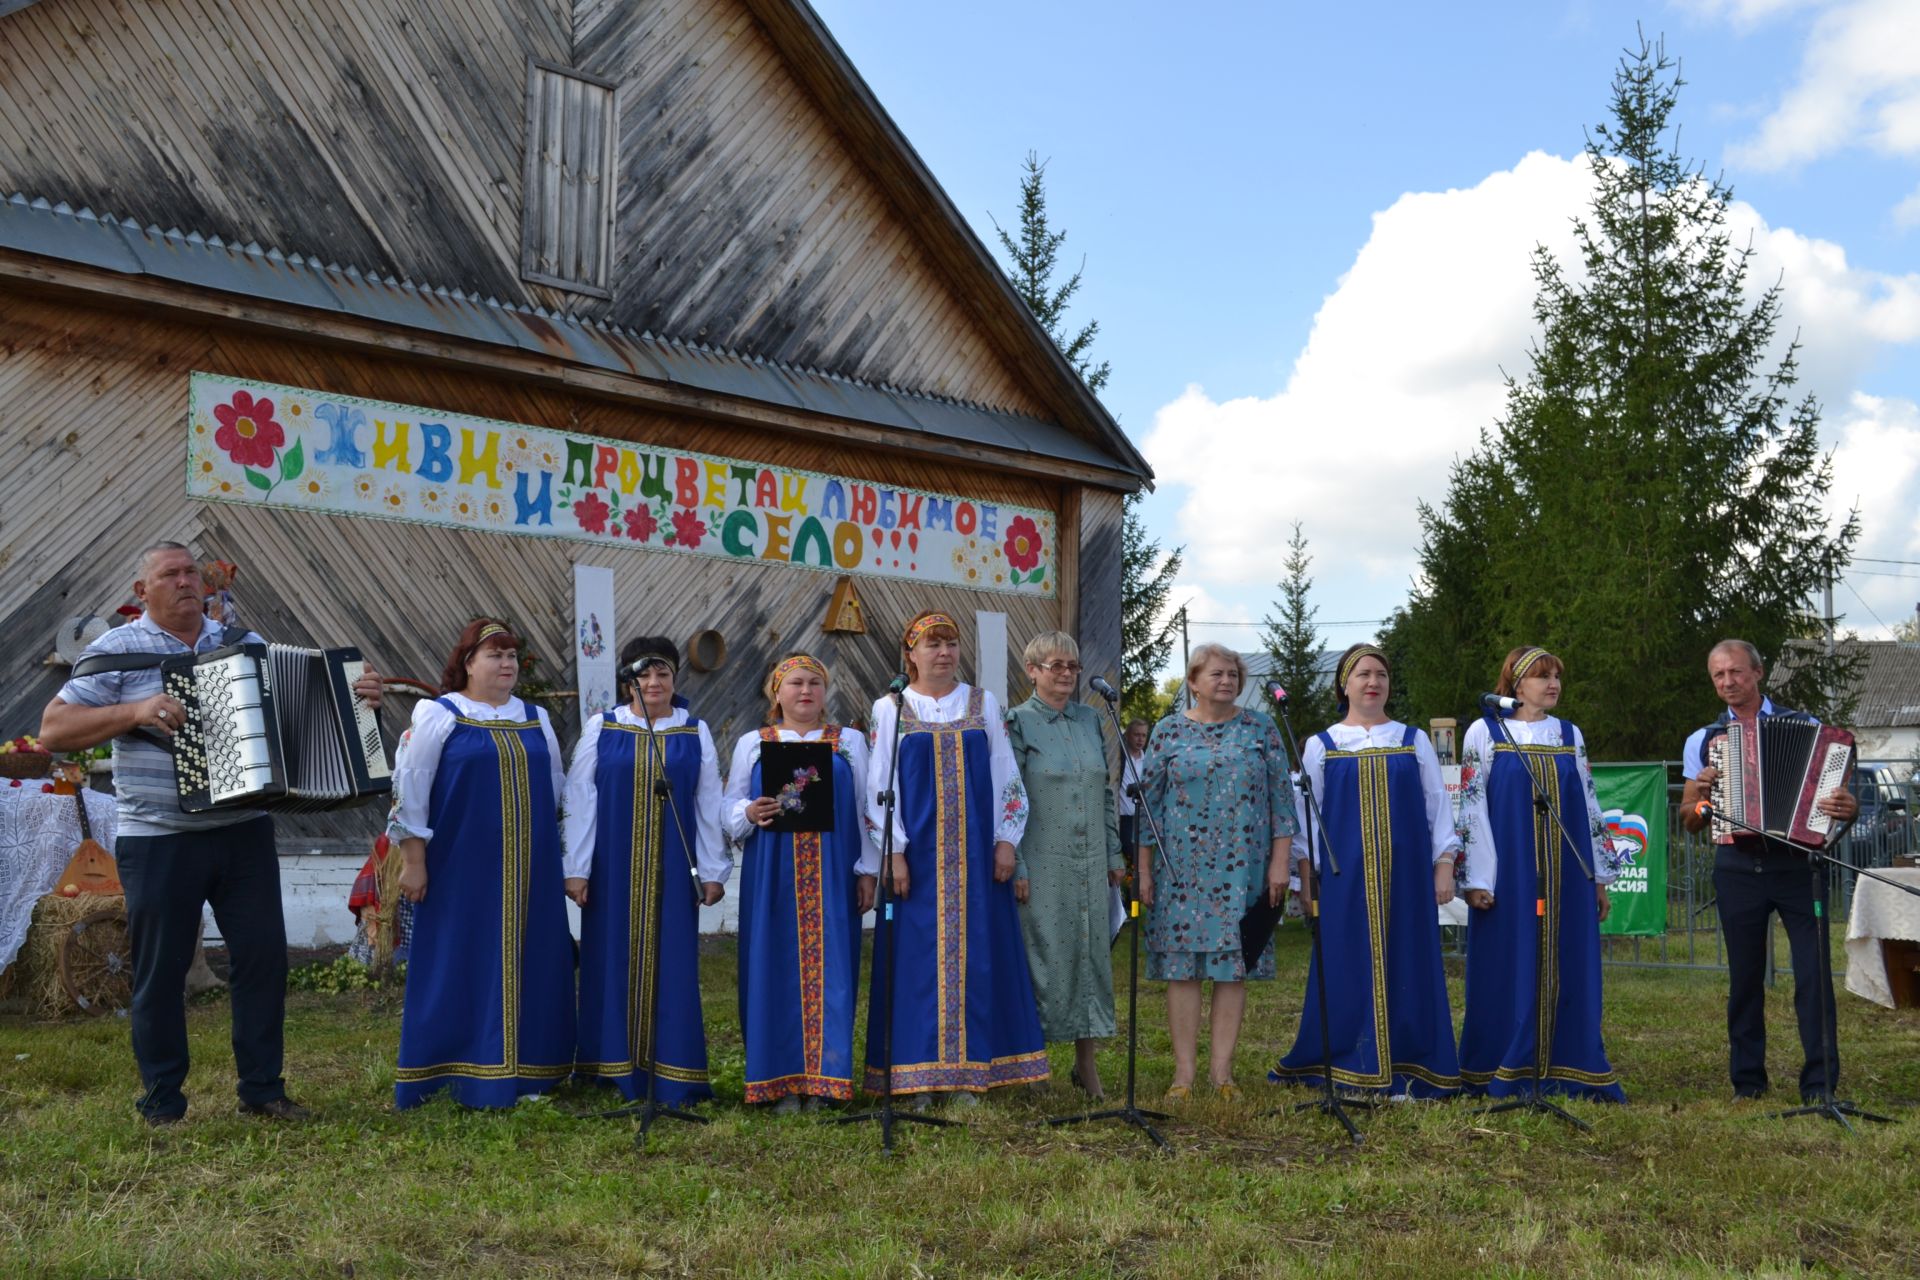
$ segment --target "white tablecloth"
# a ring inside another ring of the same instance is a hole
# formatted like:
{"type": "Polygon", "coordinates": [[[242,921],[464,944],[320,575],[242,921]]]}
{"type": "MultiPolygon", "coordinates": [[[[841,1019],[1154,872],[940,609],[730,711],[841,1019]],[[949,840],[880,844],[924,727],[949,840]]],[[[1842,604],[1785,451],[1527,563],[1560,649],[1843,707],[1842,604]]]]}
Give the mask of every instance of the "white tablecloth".
{"type": "MultiPolygon", "coordinates": [[[[1895,1007],[1880,943],[1882,939],[1920,940],[1920,898],[1864,876],[1856,880],[1845,944],[1848,964],[1846,987],[1851,992],[1889,1008],[1895,1007]]],[[[1920,868],[1878,869],[1877,874],[1920,889],[1920,868]]]]}
{"type": "MultiPolygon", "coordinates": [[[[70,861],[81,839],[78,811],[73,796],[43,793],[41,780],[24,781],[17,789],[0,780],[0,970],[11,964],[25,940],[35,905],[41,897],[57,888],[57,877],[70,861]]],[[[84,792],[93,838],[112,853],[118,823],[113,796],[89,790],[84,792]]]]}

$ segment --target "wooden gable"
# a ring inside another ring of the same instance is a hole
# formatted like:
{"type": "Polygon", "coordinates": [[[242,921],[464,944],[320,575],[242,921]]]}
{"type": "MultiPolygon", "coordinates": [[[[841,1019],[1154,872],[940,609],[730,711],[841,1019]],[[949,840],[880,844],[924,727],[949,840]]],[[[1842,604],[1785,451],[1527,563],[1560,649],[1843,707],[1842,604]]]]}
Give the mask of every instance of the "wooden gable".
{"type": "Polygon", "coordinates": [[[1056,421],[1111,448],[1119,434],[1062,363],[802,0],[452,0],[424,7],[407,0],[187,0],[160,6],[125,0],[48,0],[0,20],[0,194],[13,190],[157,224],[605,320],[734,351],[1056,421]],[[569,68],[619,88],[609,298],[528,282],[525,237],[530,75],[534,66],[569,68]]]}

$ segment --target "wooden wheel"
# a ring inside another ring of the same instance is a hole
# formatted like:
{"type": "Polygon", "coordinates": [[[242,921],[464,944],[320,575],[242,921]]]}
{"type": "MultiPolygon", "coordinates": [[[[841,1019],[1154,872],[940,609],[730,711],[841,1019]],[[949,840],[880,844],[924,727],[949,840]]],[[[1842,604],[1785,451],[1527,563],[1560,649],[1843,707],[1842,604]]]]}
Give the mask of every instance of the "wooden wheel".
{"type": "Polygon", "coordinates": [[[59,970],[62,983],[77,1008],[94,1015],[103,1015],[130,1007],[133,962],[126,917],[123,910],[109,908],[91,913],[69,927],[59,946],[59,970]]]}

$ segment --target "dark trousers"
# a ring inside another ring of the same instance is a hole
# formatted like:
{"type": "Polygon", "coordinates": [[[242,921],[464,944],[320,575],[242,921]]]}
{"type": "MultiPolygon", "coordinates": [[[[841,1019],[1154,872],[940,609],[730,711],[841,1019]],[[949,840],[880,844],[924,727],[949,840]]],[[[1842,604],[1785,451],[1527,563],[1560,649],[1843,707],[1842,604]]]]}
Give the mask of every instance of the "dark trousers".
{"type": "Polygon", "coordinates": [[[263,1104],[283,1097],[283,1026],[288,963],[274,828],[269,816],[214,830],[161,836],[122,836],[116,843],[117,868],[125,892],[134,967],[131,1018],[132,1047],[145,1089],[136,1106],[147,1116],[178,1116],[188,1105],[181,1090],[190,1066],[183,985],[200,935],[203,904],[210,904],[229,953],[233,1051],[238,1075],[237,1093],[244,1103],[263,1104]]]}
{"type": "MultiPolygon", "coordinates": [[[[1838,1055],[1828,1071],[1822,1034],[1818,923],[1814,912],[1810,869],[1802,863],[1789,868],[1758,871],[1715,868],[1714,879],[1729,971],[1728,1027],[1730,1076],[1736,1094],[1757,1095],[1768,1087],[1765,1053],[1764,1001],[1769,914],[1777,911],[1788,935],[1795,985],[1794,998],[1804,1062],[1800,1075],[1801,1097],[1811,1100],[1837,1079],[1838,1055]]],[[[1825,995],[1826,1029],[1834,1028],[1834,1002],[1830,985],[1825,995]]]]}

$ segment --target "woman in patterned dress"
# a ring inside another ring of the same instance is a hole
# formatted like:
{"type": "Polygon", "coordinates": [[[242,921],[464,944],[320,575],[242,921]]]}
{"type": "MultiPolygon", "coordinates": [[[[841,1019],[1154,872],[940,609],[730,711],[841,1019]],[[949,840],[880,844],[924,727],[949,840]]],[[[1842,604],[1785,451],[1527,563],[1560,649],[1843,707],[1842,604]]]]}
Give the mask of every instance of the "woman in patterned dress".
{"type": "Polygon", "coordinates": [[[575,1042],[572,953],[563,901],[557,802],[564,784],[560,749],[544,710],[530,707],[511,693],[519,673],[519,642],[504,625],[478,618],[463,631],[443,671],[440,698],[419,701],[396,761],[390,834],[404,860],[398,888],[415,910],[395,1090],[398,1108],[413,1107],[441,1088],[469,1107],[510,1107],[524,1094],[543,1092],[571,1073],[575,1042]]]}
{"type": "Polygon", "coordinates": [[[1028,821],[1019,849],[1014,884],[1043,1033],[1049,1042],[1075,1041],[1074,1083],[1095,1098],[1104,1096],[1095,1058],[1099,1040],[1116,1032],[1109,924],[1109,889],[1123,880],[1124,864],[1098,711],[1073,698],[1082,672],[1077,643],[1067,634],[1053,630],[1031,640],[1022,657],[1035,694],[1007,715],[1007,731],[1030,802],[1028,821]]]}
{"type": "Polygon", "coordinates": [[[1304,1004],[1293,1048],[1270,1074],[1272,1080],[1318,1085],[1328,1061],[1337,1086],[1401,1098],[1436,1098],[1456,1093],[1461,1082],[1435,908],[1454,899],[1454,855],[1459,843],[1438,757],[1424,732],[1387,716],[1390,674],[1385,652],[1364,642],[1346,650],[1335,669],[1342,721],[1307,739],[1301,767],[1319,804],[1325,835],[1312,850],[1299,849],[1303,880],[1318,898],[1327,1010],[1321,1016],[1320,954],[1310,962],[1304,1004]],[[1321,862],[1322,845],[1330,847],[1341,874],[1328,875],[1321,862]],[[1323,1051],[1323,1019],[1333,1051],[1323,1051]]]}
{"type": "Polygon", "coordinates": [[[783,1113],[852,1097],[854,1010],[860,960],[862,916],[873,904],[880,855],[867,837],[863,814],[868,751],[864,737],[827,721],[828,672],[818,660],[802,652],[781,659],[769,673],[767,725],[742,736],[734,748],[723,804],[723,825],[730,838],[743,844],[739,931],[739,1010],[746,1057],[745,1099],[783,1113]],[[780,833],[770,829],[783,806],[762,781],[761,748],[764,742],[824,742],[832,751],[833,821],[830,831],[780,833]]]}
{"type": "Polygon", "coordinates": [[[1271,943],[1250,973],[1242,953],[1238,922],[1263,895],[1277,906],[1288,886],[1290,842],[1297,829],[1286,751],[1272,722],[1235,705],[1247,673],[1239,654],[1214,643],[1193,650],[1186,675],[1191,707],[1161,719],[1150,740],[1144,772],[1144,797],[1167,844],[1161,850],[1143,847],[1137,871],[1138,897],[1147,910],[1148,977],[1168,982],[1168,1014],[1175,1064],[1168,1101],[1188,1099],[1196,1076],[1202,981],[1214,981],[1210,1020],[1210,1081],[1221,1097],[1234,1098],[1233,1057],[1245,1004],[1245,980],[1273,978],[1271,943]]]}
{"type": "Polygon", "coordinates": [[[664,636],[641,636],[622,646],[619,673],[631,688],[631,702],[588,719],[568,771],[565,822],[566,889],[581,908],[578,1074],[617,1087],[629,1101],[645,1094],[650,1046],[657,1100],[672,1106],[711,1099],[698,970],[698,908],[720,902],[731,867],[720,828],[721,785],[710,730],[674,692],[680,653],[664,636]],[[658,944],[649,936],[657,924],[658,944]]]}
{"type": "Polygon", "coordinates": [[[1462,1077],[1469,1091],[1500,1097],[1532,1093],[1536,1045],[1546,1039],[1541,1091],[1618,1102],[1626,1100],[1605,1051],[1601,1033],[1602,985],[1599,925],[1610,909],[1607,886],[1618,874],[1616,855],[1607,837],[1579,728],[1550,714],[1559,702],[1565,670],[1559,658],[1536,646],[1512,649],[1502,668],[1496,691],[1522,704],[1500,733],[1489,713],[1468,727],[1462,746],[1465,863],[1464,894],[1470,909],[1464,1016],[1459,1052],[1462,1077]],[[1551,802],[1552,816],[1537,810],[1530,769],[1551,802]]]}
{"type": "Polygon", "coordinates": [[[916,1105],[935,1092],[965,1103],[989,1089],[1047,1079],[1048,1068],[1012,885],[1029,806],[999,708],[991,694],[959,681],[959,627],[949,615],[931,611],[915,616],[902,636],[909,683],[898,702],[885,695],[872,706],[872,746],[867,779],[868,819],[879,832],[886,819],[881,796],[892,778],[898,799],[892,827],[891,891],[895,904],[893,991],[887,992],[885,959],[876,957],[870,1003],[867,1088],[880,1090],[885,1013],[892,1010],[893,1092],[914,1095],[916,1105]],[[892,771],[896,736],[899,742],[897,777],[892,771]]]}

